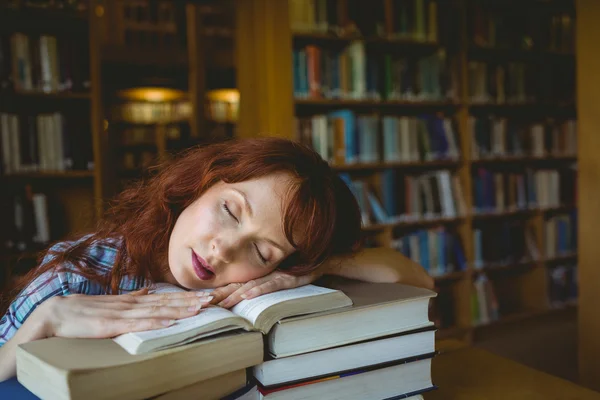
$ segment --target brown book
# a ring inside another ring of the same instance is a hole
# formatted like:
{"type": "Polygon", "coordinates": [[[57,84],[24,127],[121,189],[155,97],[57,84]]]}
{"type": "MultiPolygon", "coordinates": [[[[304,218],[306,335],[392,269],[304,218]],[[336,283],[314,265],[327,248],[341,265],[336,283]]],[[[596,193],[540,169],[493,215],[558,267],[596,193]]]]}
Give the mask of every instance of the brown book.
{"type": "Polygon", "coordinates": [[[32,342],[21,345],[17,348],[17,377],[20,383],[37,396],[47,399],[141,399],[162,394],[231,372],[240,370],[262,362],[263,358],[263,346],[262,335],[258,332],[248,332],[236,331],[186,345],[162,351],[141,355],[131,355],[111,339],[77,339],[51,338],[32,342]]]}

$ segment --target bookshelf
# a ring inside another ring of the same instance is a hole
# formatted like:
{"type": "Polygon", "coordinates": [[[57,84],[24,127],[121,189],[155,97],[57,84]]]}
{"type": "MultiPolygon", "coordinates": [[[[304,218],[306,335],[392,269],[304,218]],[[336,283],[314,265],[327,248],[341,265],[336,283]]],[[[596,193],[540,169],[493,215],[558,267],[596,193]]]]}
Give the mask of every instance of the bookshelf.
{"type": "MultiPolygon", "coordinates": [[[[118,157],[126,152],[143,153],[147,164],[152,164],[185,147],[215,139],[208,132],[205,110],[207,70],[233,67],[233,34],[231,2],[185,2],[130,0],[89,0],[15,1],[0,1],[0,140],[0,150],[1,220],[10,222],[0,227],[0,286],[36,265],[37,250],[72,233],[91,230],[104,211],[106,202],[121,189],[123,181],[139,177],[146,171],[134,168],[119,177],[118,157]],[[147,101],[133,110],[126,108],[133,103],[118,95],[119,90],[148,86],[177,90],[181,96],[166,107],[147,101]],[[123,140],[126,131],[150,131],[151,143],[131,143],[123,140]],[[166,118],[143,119],[149,113],[156,118],[157,112],[166,118]],[[130,119],[132,112],[139,118],[130,119]],[[40,238],[40,226],[45,227],[40,238]]],[[[236,123],[230,120],[230,131],[236,123]]]]}
{"type": "Polygon", "coordinates": [[[238,80],[241,93],[239,136],[252,136],[259,132],[292,138],[311,145],[348,181],[363,209],[365,243],[369,246],[392,246],[415,258],[426,256],[440,294],[434,314],[440,326],[439,338],[453,337],[470,341],[485,327],[550,313],[577,304],[573,281],[577,263],[576,241],[577,115],[575,104],[574,45],[575,8],[572,2],[535,2],[380,0],[366,3],[350,0],[327,0],[274,2],[267,0],[250,0],[238,8],[238,80]],[[418,244],[430,250],[432,244],[439,254],[421,254],[418,244]],[[486,299],[486,308],[473,300],[478,295],[486,299]],[[568,286],[551,285],[553,277],[558,283],[570,280],[568,286]],[[554,76],[565,76],[560,84],[552,84],[554,76]],[[278,111],[265,116],[264,108],[278,111]],[[260,79],[264,88],[251,85],[260,79]],[[456,251],[447,243],[459,243],[456,251]],[[515,21],[509,30],[506,20],[515,21]]]}

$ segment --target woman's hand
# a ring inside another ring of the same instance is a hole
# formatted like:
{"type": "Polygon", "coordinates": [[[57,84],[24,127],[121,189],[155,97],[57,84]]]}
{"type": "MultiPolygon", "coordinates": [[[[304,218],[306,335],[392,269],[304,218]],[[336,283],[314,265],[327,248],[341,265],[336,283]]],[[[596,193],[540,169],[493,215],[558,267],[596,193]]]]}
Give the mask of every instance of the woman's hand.
{"type": "Polygon", "coordinates": [[[285,289],[289,289],[309,284],[313,282],[321,276],[322,272],[316,271],[306,275],[298,276],[291,275],[276,270],[265,276],[248,282],[244,284],[240,283],[234,283],[216,289],[210,294],[214,296],[213,303],[225,308],[230,308],[238,304],[241,300],[254,298],[261,295],[285,289]]]}
{"type": "Polygon", "coordinates": [[[132,294],[118,295],[73,295],[52,298],[41,304],[34,312],[31,317],[38,312],[38,318],[42,318],[44,330],[44,337],[58,336],[72,338],[107,338],[116,336],[124,333],[162,328],[172,325],[176,320],[193,316],[199,313],[202,307],[206,306],[213,298],[204,293],[192,292],[180,292],[156,294],[148,294],[147,288],[132,294]]]}

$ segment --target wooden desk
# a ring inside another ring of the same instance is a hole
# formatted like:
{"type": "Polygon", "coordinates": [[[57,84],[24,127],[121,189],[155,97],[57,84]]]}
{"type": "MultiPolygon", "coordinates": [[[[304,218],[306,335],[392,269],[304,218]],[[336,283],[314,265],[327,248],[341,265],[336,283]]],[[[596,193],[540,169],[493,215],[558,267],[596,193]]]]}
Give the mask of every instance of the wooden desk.
{"type": "Polygon", "coordinates": [[[600,393],[582,387],[557,377],[533,369],[523,365],[480,349],[469,347],[447,351],[434,358],[432,369],[433,381],[440,389],[424,394],[425,400],[476,400],[480,399],[493,400],[575,400],[600,399],[600,393]]]}

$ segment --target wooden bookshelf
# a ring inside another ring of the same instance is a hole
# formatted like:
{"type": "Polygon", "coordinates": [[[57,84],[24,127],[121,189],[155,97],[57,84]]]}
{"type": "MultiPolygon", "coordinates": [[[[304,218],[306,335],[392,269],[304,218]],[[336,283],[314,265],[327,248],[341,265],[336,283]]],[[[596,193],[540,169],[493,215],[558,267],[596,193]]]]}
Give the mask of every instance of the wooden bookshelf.
{"type": "MultiPolygon", "coordinates": [[[[10,47],[10,36],[17,32],[26,33],[31,43],[42,35],[56,37],[57,43],[68,39],[77,43],[78,68],[86,68],[81,74],[86,80],[85,87],[74,86],[70,89],[46,91],[38,90],[17,90],[15,85],[4,82],[3,70],[0,66],[0,114],[7,113],[23,116],[54,113],[64,114],[66,119],[72,114],[76,120],[72,137],[78,139],[74,152],[89,151],[89,163],[86,167],[61,170],[33,168],[5,172],[0,167],[0,184],[3,188],[2,196],[11,196],[31,191],[47,195],[51,229],[57,235],[50,237],[50,242],[60,240],[72,233],[90,230],[103,214],[107,201],[116,193],[115,188],[118,180],[114,154],[124,150],[151,150],[157,153],[157,159],[164,159],[169,153],[204,141],[208,135],[204,120],[206,65],[218,68],[228,61],[227,67],[233,67],[232,26],[227,26],[229,38],[202,37],[202,33],[214,32],[216,28],[205,24],[204,16],[209,8],[222,15],[233,17],[232,9],[227,9],[231,2],[166,2],[160,6],[173,7],[180,24],[143,22],[144,28],[159,37],[162,45],[150,46],[135,42],[137,31],[131,36],[124,31],[131,28],[123,18],[122,7],[125,3],[118,0],[104,0],[93,3],[81,0],[82,8],[73,9],[57,7],[58,2],[50,0],[45,7],[29,7],[23,2],[17,7],[5,7],[12,2],[0,2],[0,35],[10,47]],[[111,90],[125,81],[133,86],[142,86],[134,78],[139,75],[156,79],[152,83],[165,84],[165,77],[176,77],[175,81],[185,93],[193,118],[169,123],[141,123],[119,122],[109,125],[111,107],[119,100],[111,90]],[[109,130],[114,128],[125,129],[140,127],[157,130],[157,140],[150,145],[125,145],[121,148],[110,147],[109,130]],[[184,132],[179,141],[170,137],[166,131],[179,126],[184,132]],[[209,41],[217,41],[220,52],[217,56],[204,46],[209,41]]],[[[24,251],[0,249],[0,275],[5,277],[13,271],[20,274],[33,266],[38,250],[43,250],[47,244],[31,244],[24,251]]],[[[3,240],[10,236],[11,224],[3,224],[0,235],[3,240]]],[[[139,178],[146,170],[138,169],[133,172],[127,171],[125,178],[139,178]]],[[[9,212],[6,220],[11,222],[16,218],[9,212]]]]}
{"type": "MultiPolygon", "coordinates": [[[[444,3],[444,14],[440,10],[442,2],[438,1],[438,21],[444,16],[443,24],[438,25],[438,40],[415,40],[409,37],[398,38],[394,9],[400,3],[389,0],[379,0],[388,18],[380,22],[381,35],[357,32],[349,16],[350,1],[337,0],[337,26],[331,29],[293,31],[292,24],[300,21],[293,20],[287,2],[275,2],[267,0],[249,0],[238,10],[237,19],[243,22],[237,35],[239,69],[238,80],[242,91],[239,129],[243,136],[252,136],[257,132],[270,132],[274,135],[303,140],[296,134],[297,120],[344,109],[358,115],[373,115],[379,118],[379,132],[382,128],[381,118],[385,116],[416,116],[429,113],[455,121],[460,157],[457,161],[445,160],[343,164],[330,162],[335,170],[366,181],[375,188],[376,196],[382,184],[381,174],[387,170],[394,170],[398,176],[416,175],[445,169],[459,178],[467,210],[466,215],[454,218],[437,218],[365,225],[363,232],[373,243],[390,246],[398,235],[415,230],[442,227],[456,233],[461,240],[467,261],[465,270],[434,275],[437,284],[442,285],[453,294],[454,325],[438,331],[438,338],[454,337],[470,341],[477,326],[471,316],[471,297],[475,292],[474,282],[484,273],[497,289],[501,308],[500,318],[485,326],[492,327],[516,322],[549,312],[549,290],[546,283],[548,269],[565,264],[576,265],[577,258],[571,255],[547,259],[545,229],[547,221],[572,213],[576,210],[569,201],[551,206],[529,205],[521,209],[513,209],[506,203],[502,211],[477,212],[474,191],[476,187],[475,172],[480,169],[509,174],[527,169],[559,171],[570,168],[578,159],[574,151],[567,153],[547,152],[542,157],[526,151],[515,157],[508,149],[504,154],[491,157],[475,157],[473,151],[476,141],[470,130],[470,118],[502,118],[525,125],[535,123],[551,124],[576,119],[577,112],[573,95],[560,95],[557,87],[551,96],[525,97],[514,100],[478,102],[470,96],[471,61],[502,64],[515,63],[529,63],[543,69],[544,65],[565,68],[575,61],[575,50],[534,41],[531,48],[508,47],[501,44],[481,46],[473,42],[472,22],[475,0],[465,0],[444,3]],[[338,52],[357,40],[364,43],[365,54],[377,57],[388,52],[396,56],[418,57],[444,50],[449,60],[453,56],[458,89],[455,98],[439,100],[387,100],[383,94],[377,100],[371,97],[363,99],[320,96],[296,96],[294,63],[288,55],[294,50],[309,46],[338,52]],[[521,224],[531,233],[535,247],[539,252],[538,258],[531,261],[500,264],[485,263],[482,269],[474,269],[475,249],[474,232],[497,224],[521,224]],[[253,53],[247,52],[259,41],[272,51],[253,53]],[[255,10],[267,8],[268,15],[258,15],[255,10]],[[256,81],[264,82],[264,88],[253,86],[256,81]],[[277,111],[265,115],[263,107],[277,111]],[[270,72],[260,70],[267,64],[270,72]]],[[[524,15],[539,18],[555,15],[572,15],[574,8],[571,2],[532,2],[516,7],[499,8],[486,2],[492,15],[524,15]]],[[[380,150],[383,146],[382,134],[378,133],[380,150]]]]}

